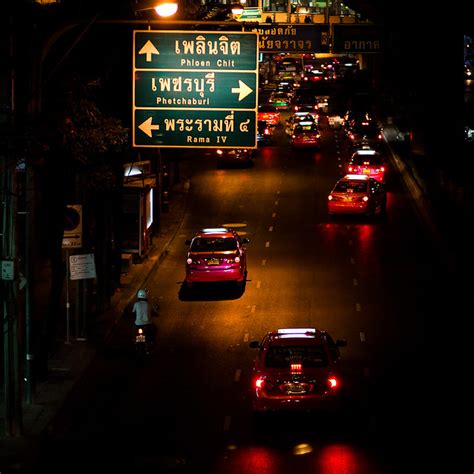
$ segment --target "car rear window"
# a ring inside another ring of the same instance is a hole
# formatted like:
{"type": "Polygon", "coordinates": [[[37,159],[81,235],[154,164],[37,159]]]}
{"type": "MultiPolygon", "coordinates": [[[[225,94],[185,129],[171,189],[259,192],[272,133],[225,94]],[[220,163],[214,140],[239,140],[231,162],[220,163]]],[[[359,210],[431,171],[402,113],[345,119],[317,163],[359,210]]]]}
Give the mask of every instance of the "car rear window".
{"type": "Polygon", "coordinates": [[[202,252],[223,251],[231,251],[237,249],[237,243],[235,239],[231,238],[194,238],[191,248],[192,251],[202,252]]]}
{"type": "Polygon", "coordinates": [[[267,368],[274,368],[289,369],[292,363],[301,363],[303,368],[316,368],[328,366],[328,360],[326,352],[323,346],[319,345],[314,346],[273,346],[268,349],[265,360],[265,364],[267,368]]]}
{"type": "Polygon", "coordinates": [[[336,184],[334,191],[343,193],[347,192],[358,193],[363,193],[367,191],[367,182],[345,181],[341,181],[336,184]]]}
{"type": "Polygon", "coordinates": [[[367,156],[359,155],[354,157],[351,161],[352,161],[352,164],[361,165],[365,164],[374,165],[382,165],[384,162],[383,158],[379,156],[367,156]]]}

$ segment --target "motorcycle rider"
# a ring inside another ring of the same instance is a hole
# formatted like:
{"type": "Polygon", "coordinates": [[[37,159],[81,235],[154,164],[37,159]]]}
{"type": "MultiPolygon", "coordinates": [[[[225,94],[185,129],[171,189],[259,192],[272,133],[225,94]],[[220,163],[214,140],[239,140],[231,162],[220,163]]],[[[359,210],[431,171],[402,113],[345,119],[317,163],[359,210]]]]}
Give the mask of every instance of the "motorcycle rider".
{"type": "Polygon", "coordinates": [[[148,300],[148,292],[145,288],[140,288],[137,293],[137,299],[133,305],[132,312],[135,313],[135,320],[134,322],[136,329],[142,328],[144,332],[147,341],[153,344],[155,340],[155,327],[152,321],[152,309],[148,300]]]}

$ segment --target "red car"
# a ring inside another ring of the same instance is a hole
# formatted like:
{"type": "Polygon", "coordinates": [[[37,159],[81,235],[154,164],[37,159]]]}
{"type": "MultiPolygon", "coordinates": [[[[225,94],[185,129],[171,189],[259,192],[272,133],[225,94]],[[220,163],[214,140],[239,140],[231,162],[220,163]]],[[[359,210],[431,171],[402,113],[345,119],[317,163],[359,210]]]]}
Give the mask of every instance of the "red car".
{"type": "Polygon", "coordinates": [[[313,121],[300,121],[294,127],[291,136],[291,143],[293,147],[298,148],[319,148],[321,135],[318,125],[313,121]]]}
{"type": "Polygon", "coordinates": [[[262,104],[258,106],[258,121],[265,121],[268,125],[275,126],[279,125],[281,112],[274,105],[268,104],[262,104]]]}
{"type": "Polygon", "coordinates": [[[195,283],[203,283],[229,281],[234,282],[240,286],[245,284],[247,273],[247,256],[245,244],[249,243],[250,239],[240,237],[233,228],[219,227],[217,228],[205,228],[198,231],[191,240],[186,240],[185,243],[189,246],[186,259],[186,270],[185,283],[189,288],[195,283]]]}
{"type": "Polygon", "coordinates": [[[369,149],[361,149],[353,153],[347,167],[347,172],[350,174],[360,174],[369,176],[381,182],[384,182],[386,166],[385,161],[381,154],[375,150],[369,149]]]}
{"type": "Polygon", "coordinates": [[[338,180],[328,197],[327,208],[329,215],[344,214],[384,215],[386,210],[386,190],[384,184],[366,175],[349,174],[338,180]]]}
{"type": "Polygon", "coordinates": [[[311,410],[326,407],[336,408],[341,397],[342,378],[339,371],[340,359],[339,347],[347,346],[346,340],[334,340],[327,332],[313,328],[282,328],[267,333],[261,342],[255,341],[250,342],[250,347],[259,349],[254,364],[252,383],[252,399],[254,412],[258,413],[285,410],[311,410]]]}

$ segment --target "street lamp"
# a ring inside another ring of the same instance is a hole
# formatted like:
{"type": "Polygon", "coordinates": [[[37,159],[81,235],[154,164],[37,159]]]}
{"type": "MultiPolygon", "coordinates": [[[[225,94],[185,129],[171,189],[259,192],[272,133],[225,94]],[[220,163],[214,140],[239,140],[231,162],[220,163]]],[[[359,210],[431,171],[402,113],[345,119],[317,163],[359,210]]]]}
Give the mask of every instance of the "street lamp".
{"type": "Polygon", "coordinates": [[[158,16],[165,18],[169,17],[175,14],[178,9],[178,5],[177,0],[137,0],[135,10],[136,12],[141,11],[150,10],[154,10],[158,16]]]}
{"type": "Polygon", "coordinates": [[[235,3],[231,5],[231,10],[233,15],[240,15],[242,14],[244,10],[244,6],[240,3],[235,3]]]}

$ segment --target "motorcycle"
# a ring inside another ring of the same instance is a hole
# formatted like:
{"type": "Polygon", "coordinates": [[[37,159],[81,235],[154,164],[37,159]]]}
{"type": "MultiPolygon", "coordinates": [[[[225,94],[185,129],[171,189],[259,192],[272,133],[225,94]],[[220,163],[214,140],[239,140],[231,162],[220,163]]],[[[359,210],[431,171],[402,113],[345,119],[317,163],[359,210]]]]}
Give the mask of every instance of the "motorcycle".
{"type": "Polygon", "coordinates": [[[147,335],[143,327],[138,327],[136,330],[134,343],[135,347],[135,352],[139,360],[143,360],[151,354],[154,344],[147,335]]]}

